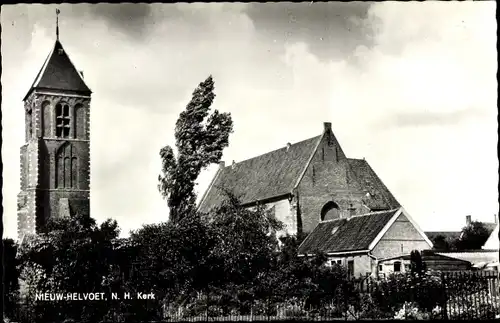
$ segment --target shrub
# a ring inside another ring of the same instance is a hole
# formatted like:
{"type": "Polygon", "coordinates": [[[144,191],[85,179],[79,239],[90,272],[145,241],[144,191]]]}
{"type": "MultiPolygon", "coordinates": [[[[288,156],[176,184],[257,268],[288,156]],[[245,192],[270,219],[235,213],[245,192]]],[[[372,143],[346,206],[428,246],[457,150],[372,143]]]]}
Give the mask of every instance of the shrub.
{"type": "Polygon", "coordinates": [[[401,308],[395,313],[394,319],[399,319],[399,320],[403,319],[418,320],[426,320],[430,319],[430,314],[426,312],[421,310],[415,302],[405,302],[401,308]]]}
{"type": "Polygon", "coordinates": [[[429,312],[435,307],[444,303],[444,292],[440,277],[432,273],[426,273],[424,274],[403,274],[393,275],[384,280],[378,281],[372,296],[376,305],[384,312],[393,312],[403,306],[406,302],[415,303],[422,309],[429,312]]]}

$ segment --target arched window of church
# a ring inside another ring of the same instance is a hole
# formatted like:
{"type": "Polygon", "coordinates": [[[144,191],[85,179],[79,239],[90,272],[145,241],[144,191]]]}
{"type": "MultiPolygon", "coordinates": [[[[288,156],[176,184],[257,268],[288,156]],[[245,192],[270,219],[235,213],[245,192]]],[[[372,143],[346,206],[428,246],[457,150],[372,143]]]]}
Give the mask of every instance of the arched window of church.
{"type": "Polygon", "coordinates": [[[78,188],[77,173],[77,159],[76,157],[72,157],[71,160],[71,187],[74,188],[78,188]]]}
{"type": "Polygon", "coordinates": [[[29,109],[27,113],[28,113],[27,117],[28,121],[28,138],[32,138],[33,134],[33,114],[31,109],[29,109]]]}
{"type": "Polygon", "coordinates": [[[339,207],[335,202],[331,201],[328,201],[323,207],[321,211],[321,221],[331,220],[338,219],[340,216],[339,211],[339,207]]]}
{"type": "Polygon", "coordinates": [[[75,132],[74,137],[80,139],[85,139],[85,110],[82,104],[76,104],[74,110],[75,108],[74,119],[74,130],[75,132]]]}
{"type": "Polygon", "coordinates": [[[56,156],[56,188],[77,188],[78,158],[77,160],[76,152],[74,148],[70,143],[67,142],[58,149],[56,156]]]}
{"type": "Polygon", "coordinates": [[[67,156],[65,156],[64,159],[64,187],[66,188],[71,187],[71,158],[67,156]]]}
{"type": "Polygon", "coordinates": [[[43,127],[42,130],[42,135],[43,137],[47,137],[51,135],[51,114],[50,107],[51,109],[50,102],[45,100],[42,104],[42,123],[43,127]]]}
{"type": "Polygon", "coordinates": [[[69,138],[70,134],[71,122],[70,110],[68,105],[64,103],[60,103],[56,104],[56,137],[61,138],[69,138]]]}

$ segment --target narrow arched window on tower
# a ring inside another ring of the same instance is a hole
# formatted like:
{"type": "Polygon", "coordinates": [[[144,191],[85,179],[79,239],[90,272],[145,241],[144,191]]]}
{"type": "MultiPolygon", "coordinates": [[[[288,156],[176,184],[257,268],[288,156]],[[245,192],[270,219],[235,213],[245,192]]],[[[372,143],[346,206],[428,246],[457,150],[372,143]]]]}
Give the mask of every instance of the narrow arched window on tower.
{"type": "Polygon", "coordinates": [[[78,188],[77,175],[77,158],[73,156],[71,159],[71,187],[74,188],[78,188]]]}
{"type": "Polygon", "coordinates": [[[52,131],[51,130],[51,123],[52,125],[51,118],[51,106],[49,101],[44,101],[41,106],[42,107],[41,111],[42,123],[41,121],[42,129],[42,135],[43,137],[47,137],[51,136],[52,131]]]}
{"type": "Polygon", "coordinates": [[[78,181],[78,161],[75,149],[70,143],[67,142],[58,149],[56,156],[56,181],[55,179],[56,188],[77,188],[78,186],[77,179],[78,181]]]}
{"type": "Polygon", "coordinates": [[[27,124],[28,130],[28,138],[32,138],[33,134],[33,114],[31,109],[27,111],[28,126],[27,124]]]}
{"type": "Polygon", "coordinates": [[[71,160],[70,157],[65,156],[64,159],[64,187],[71,187],[71,163],[70,165],[71,160]]]}
{"type": "Polygon", "coordinates": [[[69,105],[65,104],[58,103],[57,105],[56,103],[56,137],[63,138],[68,138],[70,134],[71,121],[69,105]]]}
{"type": "Polygon", "coordinates": [[[84,106],[79,103],[75,105],[74,110],[73,124],[74,130],[74,138],[81,139],[86,139],[85,136],[85,113],[84,106]]]}

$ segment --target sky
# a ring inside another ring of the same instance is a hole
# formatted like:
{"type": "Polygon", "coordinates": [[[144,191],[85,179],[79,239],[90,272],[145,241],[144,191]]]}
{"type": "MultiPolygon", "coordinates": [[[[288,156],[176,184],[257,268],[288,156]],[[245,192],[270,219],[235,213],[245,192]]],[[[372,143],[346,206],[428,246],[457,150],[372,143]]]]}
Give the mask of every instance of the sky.
{"type": "MultiPolygon", "coordinates": [[[[196,86],[210,75],[214,77],[216,98],[212,107],[232,115],[235,126],[222,160],[237,162],[321,134],[324,122],[329,122],[345,153],[351,158],[365,158],[402,205],[425,231],[460,230],[465,224],[465,216],[471,214],[473,219],[491,222],[498,211],[497,100],[496,3],[486,2],[362,2],[330,3],[124,4],[60,4],[60,40],[77,68],[84,71],[85,80],[93,92],[91,110],[91,215],[100,222],[108,218],[117,219],[124,236],[145,224],[166,221],[169,209],[156,188],[161,165],[159,151],[165,145],[174,145],[174,125],[196,86]]],[[[19,148],[24,142],[23,99],[55,41],[55,5],[2,5],[1,16],[2,91],[4,235],[16,239],[16,197],[19,191],[19,148]]],[[[218,167],[214,164],[201,174],[197,188],[200,196],[206,188],[218,167]]]]}

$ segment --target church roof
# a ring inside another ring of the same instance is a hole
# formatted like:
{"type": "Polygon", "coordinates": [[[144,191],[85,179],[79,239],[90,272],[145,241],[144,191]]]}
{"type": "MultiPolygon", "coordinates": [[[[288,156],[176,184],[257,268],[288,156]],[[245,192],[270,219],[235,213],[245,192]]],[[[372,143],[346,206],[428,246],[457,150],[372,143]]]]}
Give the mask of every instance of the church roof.
{"type": "Polygon", "coordinates": [[[385,185],[365,159],[356,159],[348,158],[347,160],[350,167],[350,170],[354,172],[356,178],[361,186],[370,193],[370,197],[364,200],[364,204],[373,210],[381,210],[391,208],[396,208],[400,206],[400,204],[385,185]]]}
{"type": "Polygon", "coordinates": [[[90,88],[87,86],[82,76],[70,59],[59,40],[56,40],[53,48],[47,57],[42,67],[36,77],[30,89],[23,100],[25,100],[34,89],[41,89],[65,91],[69,91],[89,95],[91,92],[90,88]]]}
{"type": "Polygon", "coordinates": [[[369,250],[370,246],[394,216],[399,215],[401,209],[393,209],[393,210],[374,212],[363,215],[340,219],[320,222],[302,243],[299,247],[298,254],[303,255],[315,254],[316,252],[333,253],[337,253],[357,251],[365,251],[369,250]]]}
{"type": "MultiPolygon", "coordinates": [[[[229,191],[236,195],[243,205],[271,199],[291,194],[300,181],[324,135],[329,132],[335,142],[336,140],[329,127],[323,134],[270,152],[229,166],[221,166],[201,200],[198,208],[199,212],[209,212],[211,208],[220,205],[225,198],[224,191],[229,191]]],[[[348,169],[363,188],[371,195],[363,201],[366,206],[373,210],[385,210],[401,206],[365,160],[347,158],[348,169]]],[[[343,151],[339,149],[342,155],[343,151]]]]}
{"type": "Polygon", "coordinates": [[[318,136],[291,145],[288,149],[285,147],[226,167],[220,168],[211,186],[207,191],[200,204],[200,211],[205,212],[209,207],[220,204],[224,198],[222,189],[231,191],[236,194],[242,204],[258,201],[291,193],[296,183],[308,162],[308,161],[322,137],[318,136]]]}

